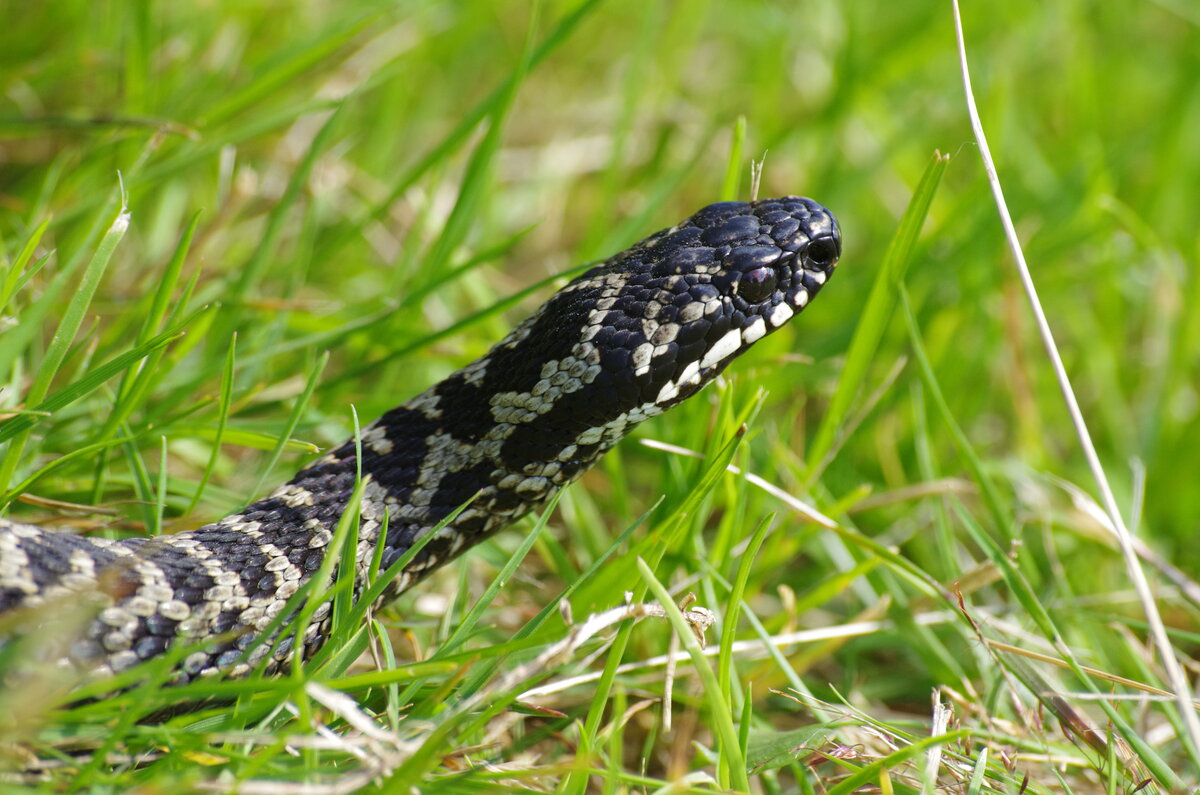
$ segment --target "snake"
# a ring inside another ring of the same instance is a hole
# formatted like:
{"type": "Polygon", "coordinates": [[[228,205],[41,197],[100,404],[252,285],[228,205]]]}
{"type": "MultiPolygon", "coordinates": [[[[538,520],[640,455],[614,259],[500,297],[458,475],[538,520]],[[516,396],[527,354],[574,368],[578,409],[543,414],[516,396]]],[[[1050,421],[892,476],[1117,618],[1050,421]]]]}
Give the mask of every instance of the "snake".
{"type": "Polygon", "coordinates": [[[790,197],[716,203],[618,253],[570,281],[480,358],[395,408],[299,471],[291,480],[242,510],[196,529],[147,537],[103,538],[51,530],[0,518],[0,620],[30,634],[66,608],[88,610],[56,662],[102,676],[123,671],[186,643],[173,666],[171,684],[220,673],[234,677],[287,670],[297,656],[308,659],[328,640],[335,616],[333,597],[305,607],[309,620],[290,633],[281,630],[307,593],[328,593],[335,578],[351,578],[352,599],[386,603],[456,556],[543,504],[577,478],[637,425],[679,404],[716,379],[733,359],[801,312],[825,285],[841,256],[841,229],[831,212],[810,198],[790,197]],[[352,529],[335,567],[322,565],[352,529]],[[353,498],[359,519],[339,525],[353,498]],[[393,574],[382,588],[374,587],[381,571],[393,574]]]}

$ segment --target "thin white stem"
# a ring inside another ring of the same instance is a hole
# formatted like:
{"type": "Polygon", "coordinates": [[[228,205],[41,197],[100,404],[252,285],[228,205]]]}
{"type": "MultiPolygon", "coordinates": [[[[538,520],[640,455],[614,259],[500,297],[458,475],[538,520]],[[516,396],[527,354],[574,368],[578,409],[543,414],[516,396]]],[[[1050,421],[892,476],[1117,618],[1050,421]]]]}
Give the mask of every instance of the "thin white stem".
{"type": "MultiPolygon", "coordinates": [[[[836,521],[798,499],[781,488],[753,473],[745,473],[736,465],[730,464],[725,468],[730,473],[744,476],[747,481],[780,500],[810,521],[830,529],[838,527],[836,521]]],[[[705,458],[702,453],[679,446],[653,439],[641,439],[641,443],[646,447],[683,456],[700,459],[705,458]]]]}
{"type": "MultiPolygon", "coordinates": [[[[759,639],[734,641],[732,645],[732,654],[765,659],[768,655],[764,648],[764,643],[768,642],[778,649],[803,644],[868,635],[895,628],[890,619],[856,622],[804,630],[772,636],[766,640],[759,639]]],[[[518,701],[534,701],[539,698],[598,680],[603,672],[595,671],[546,683],[527,690],[517,697],[518,701]]],[[[616,671],[620,674],[666,666],[672,662],[680,662],[690,659],[687,651],[677,651],[670,654],[660,655],[619,665],[616,671]]],[[[947,610],[917,614],[912,620],[917,624],[924,626],[951,622],[959,617],[955,612],[947,610]]],[[[720,654],[720,644],[703,647],[704,656],[714,657],[720,654]]]]}
{"type": "Polygon", "coordinates": [[[1139,564],[1131,535],[1123,519],[1093,443],[1046,318],[1006,203],[977,109],[970,80],[958,0],[952,0],[953,12],[965,96],[971,124],[998,212],[1040,335],[1082,449],[1099,491],[1102,504],[1116,533],[1128,573],[1142,606],[1188,736],[1184,740],[1190,744],[1192,759],[1200,758],[1200,721],[1191,702],[1191,690],[1168,637],[1148,582],[1139,564]]]}

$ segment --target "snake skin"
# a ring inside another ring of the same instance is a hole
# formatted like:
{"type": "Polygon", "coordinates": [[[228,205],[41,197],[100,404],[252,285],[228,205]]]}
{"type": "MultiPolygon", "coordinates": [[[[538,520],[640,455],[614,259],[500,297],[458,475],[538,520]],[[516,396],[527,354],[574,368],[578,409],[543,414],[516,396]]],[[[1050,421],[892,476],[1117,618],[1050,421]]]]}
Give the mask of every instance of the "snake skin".
{"type": "MultiPolygon", "coordinates": [[[[580,475],[636,425],[695,394],[734,358],[804,308],[831,276],[841,250],[839,226],[829,211],[807,198],[789,197],[745,203],[727,202],[708,206],[678,225],[653,235],[571,281],[483,357],[379,418],[361,433],[362,462],[351,439],[299,472],[292,480],[240,512],[193,531],[151,538],[106,539],[78,536],[0,519],[0,614],[20,610],[34,630],[56,604],[94,604],[93,613],[65,659],[99,674],[121,671],[183,642],[199,647],[181,661],[174,682],[219,672],[242,676],[260,664],[269,673],[286,667],[294,655],[292,636],[246,649],[283,609],[286,601],[319,569],[355,484],[359,464],[365,486],[355,559],[356,588],[361,593],[379,543],[384,569],[469,499],[471,504],[429,541],[380,598],[386,601],[470,547],[530,511],[580,475]],[[379,532],[386,511],[388,531],[379,532]]],[[[331,603],[319,605],[302,639],[306,658],[320,647],[331,627],[331,603]]]]}

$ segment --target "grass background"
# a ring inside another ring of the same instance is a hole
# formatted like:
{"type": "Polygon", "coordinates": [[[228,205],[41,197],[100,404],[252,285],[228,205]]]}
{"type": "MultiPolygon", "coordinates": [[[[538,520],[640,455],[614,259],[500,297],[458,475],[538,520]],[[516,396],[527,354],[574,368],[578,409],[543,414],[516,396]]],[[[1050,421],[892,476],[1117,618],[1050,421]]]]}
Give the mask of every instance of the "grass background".
{"type": "MultiPolygon", "coordinates": [[[[627,442],[569,492],[543,525],[526,520],[372,618],[370,643],[386,674],[352,662],[369,640],[356,626],[342,627],[328,657],[285,679],[163,691],[164,670],[140,671],[123,695],[72,705],[65,676],[37,665],[37,638],[4,647],[3,750],[9,785],[102,792],[313,786],[484,792],[522,787],[570,792],[742,789],[770,792],[1188,792],[1198,781],[1172,706],[1125,684],[1056,667],[1065,652],[1102,673],[1162,685],[1122,560],[1079,492],[1094,493],[1010,264],[965,117],[948,4],[730,2],[186,3],[69,1],[4,6],[5,46],[0,49],[0,410],[0,493],[11,517],[97,533],[151,533],[195,526],[241,506],[306,460],[368,420],[483,353],[573,265],[608,255],[731,191],[747,198],[749,160],[767,154],[760,195],[803,193],[828,204],[842,222],[846,248],[837,279],[803,316],[740,360],[724,382],[635,434],[709,453],[705,463],[627,442]],[[659,619],[604,632],[554,660],[537,657],[568,634],[555,605],[566,586],[575,622],[657,584],[718,613],[707,640],[728,643],[828,626],[827,639],[721,655],[709,680],[681,662],[665,727],[663,668],[613,669],[667,652],[672,629],[659,619]],[[935,150],[950,154],[902,280],[915,324],[908,325],[893,282],[867,314],[881,262],[935,150]],[[825,532],[719,465],[728,458],[836,518],[840,533],[825,532]],[[187,696],[237,699],[159,723],[138,721],[187,696]],[[514,703],[524,688],[590,672],[602,678],[514,703]],[[860,322],[880,328],[878,347],[846,360],[860,322]],[[952,711],[947,735],[931,741],[933,691],[952,711]],[[106,234],[125,200],[132,218],[122,240],[106,234]],[[973,471],[947,420],[961,428],[981,466],[973,471]],[[537,674],[521,685],[501,675],[527,662],[537,674]],[[837,389],[852,399],[844,416],[828,411],[837,389]],[[1002,642],[1053,660],[996,650],[1002,642]],[[346,705],[312,682],[350,694],[346,705]]],[[[1184,573],[1173,582],[1151,571],[1177,649],[1193,671],[1198,627],[1189,574],[1196,572],[1200,426],[1196,187],[1200,182],[1200,14],[1188,3],[1048,5],[1022,1],[964,9],[977,99],[1033,271],[1097,444],[1131,528],[1184,573]]]]}

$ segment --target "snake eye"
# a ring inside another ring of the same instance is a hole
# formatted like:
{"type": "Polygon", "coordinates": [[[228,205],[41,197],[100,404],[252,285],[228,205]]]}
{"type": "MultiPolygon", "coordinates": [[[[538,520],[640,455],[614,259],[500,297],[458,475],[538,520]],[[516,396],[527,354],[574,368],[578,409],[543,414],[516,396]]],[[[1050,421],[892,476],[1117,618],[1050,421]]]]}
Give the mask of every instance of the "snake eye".
{"type": "Polygon", "coordinates": [[[826,269],[835,263],[839,257],[840,253],[838,245],[832,237],[821,237],[810,242],[804,254],[806,263],[821,269],[826,269]]]}
{"type": "Polygon", "coordinates": [[[749,271],[743,274],[737,283],[736,293],[749,303],[759,303],[771,296],[776,289],[778,278],[774,269],[769,267],[761,267],[749,271]]]}

